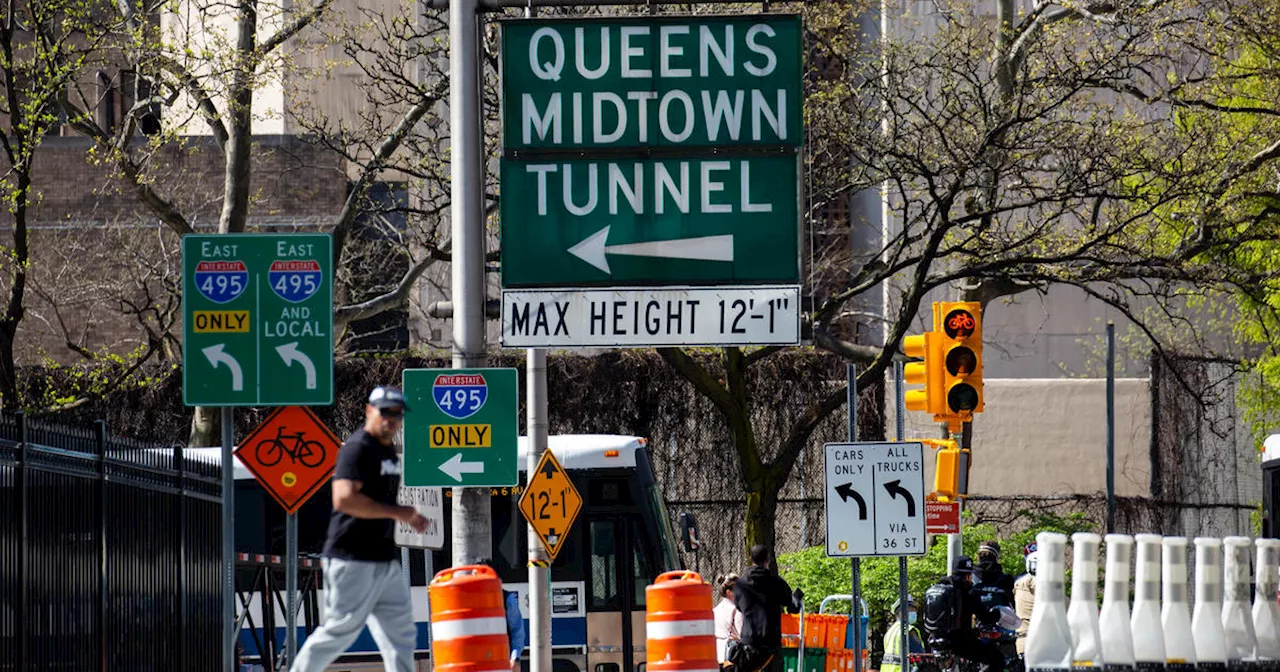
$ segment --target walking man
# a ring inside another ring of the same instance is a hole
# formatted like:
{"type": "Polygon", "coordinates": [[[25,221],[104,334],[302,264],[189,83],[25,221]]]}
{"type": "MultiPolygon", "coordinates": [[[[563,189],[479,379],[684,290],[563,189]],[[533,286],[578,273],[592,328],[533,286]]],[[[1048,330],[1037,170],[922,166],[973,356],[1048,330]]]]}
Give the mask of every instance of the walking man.
{"type": "Polygon", "coordinates": [[[325,598],[323,624],[307,638],[291,668],[296,672],[319,672],[325,669],[354,642],[366,622],[389,672],[412,672],[416,634],[409,589],[399,563],[400,554],[394,542],[394,524],[399,521],[422,533],[428,521],[411,507],[396,504],[402,466],[392,444],[402,424],[406,404],[401,390],[384,385],[371,391],[365,411],[365,423],[340,448],[332,482],[333,507],[322,558],[325,598]]]}
{"type": "Polygon", "coordinates": [[[803,604],[803,592],[797,588],[793,593],[787,582],[771,568],[769,549],[762,545],[756,545],[750,551],[751,566],[739,577],[733,589],[734,603],[743,616],[739,645],[730,661],[738,672],[775,672],[781,670],[781,616],[783,609],[793,612],[799,612],[803,604]]]}

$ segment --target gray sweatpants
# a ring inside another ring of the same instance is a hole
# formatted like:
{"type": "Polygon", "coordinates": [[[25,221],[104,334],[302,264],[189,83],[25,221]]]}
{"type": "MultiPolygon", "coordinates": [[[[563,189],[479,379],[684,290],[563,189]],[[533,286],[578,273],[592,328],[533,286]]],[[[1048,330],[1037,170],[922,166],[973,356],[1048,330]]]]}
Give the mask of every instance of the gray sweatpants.
{"type": "Polygon", "coordinates": [[[323,623],[306,640],[291,668],[296,672],[322,672],[353,643],[366,623],[382,655],[387,672],[412,672],[416,637],[409,586],[397,561],[379,562],[351,561],[325,557],[322,561],[325,591],[323,623]]]}

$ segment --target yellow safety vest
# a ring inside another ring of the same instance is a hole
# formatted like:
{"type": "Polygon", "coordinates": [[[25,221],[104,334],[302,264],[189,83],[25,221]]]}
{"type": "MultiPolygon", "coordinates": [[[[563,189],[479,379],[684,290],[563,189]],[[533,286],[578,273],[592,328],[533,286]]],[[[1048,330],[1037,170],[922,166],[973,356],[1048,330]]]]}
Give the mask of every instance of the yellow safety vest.
{"type": "MultiPolygon", "coordinates": [[[[884,638],[884,655],[878,672],[902,672],[901,636],[900,621],[894,619],[884,638]]],[[[909,627],[909,636],[916,635],[914,627],[909,627]]]]}

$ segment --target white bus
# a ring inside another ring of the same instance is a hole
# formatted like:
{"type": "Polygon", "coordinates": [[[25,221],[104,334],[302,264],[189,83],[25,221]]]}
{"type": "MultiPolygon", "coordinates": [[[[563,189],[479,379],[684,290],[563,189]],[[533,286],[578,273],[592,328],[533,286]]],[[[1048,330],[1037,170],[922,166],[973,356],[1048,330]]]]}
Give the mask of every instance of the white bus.
{"type": "MultiPolygon", "coordinates": [[[[672,524],[652,471],[646,438],[609,435],[562,435],[549,438],[549,447],[570,476],[583,499],[583,506],[552,568],[552,639],[554,672],[634,672],[643,666],[645,638],[645,587],[660,573],[680,567],[672,524]]],[[[283,556],[285,545],[283,510],[237,461],[236,468],[236,546],[237,552],[283,556]]],[[[519,591],[527,620],[527,526],[517,506],[521,488],[492,488],[493,562],[507,589],[519,591]]],[[[330,491],[326,484],[299,512],[299,552],[317,555],[322,547],[331,507],[330,491]]],[[[423,670],[429,651],[426,557],[417,549],[410,551],[410,574],[418,631],[418,657],[423,670]]],[[[241,639],[246,663],[261,658],[262,627],[261,592],[252,595],[248,618],[243,621],[241,639]]],[[[378,661],[376,646],[366,629],[340,661],[347,670],[378,661]]],[[[444,498],[445,549],[431,552],[430,562],[434,572],[451,566],[450,533],[450,499],[444,498]]],[[[276,651],[282,651],[285,633],[282,604],[275,605],[276,651]]],[[[187,449],[190,459],[218,460],[219,448],[187,449]]],[[[254,571],[238,570],[237,592],[250,590],[254,571]]],[[[520,437],[519,462],[521,484],[525,481],[526,438],[520,437]]],[[[299,633],[299,647],[306,634],[299,633]]],[[[528,651],[523,657],[528,670],[528,651]]]]}

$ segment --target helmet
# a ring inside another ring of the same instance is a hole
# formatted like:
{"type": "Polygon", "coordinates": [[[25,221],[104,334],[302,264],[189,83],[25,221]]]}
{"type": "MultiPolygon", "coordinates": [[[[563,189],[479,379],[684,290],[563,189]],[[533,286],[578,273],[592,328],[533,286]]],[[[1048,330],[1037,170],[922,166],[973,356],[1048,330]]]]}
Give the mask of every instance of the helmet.
{"type": "Polygon", "coordinates": [[[1036,542],[1028,543],[1024,548],[1024,563],[1027,573],[1035,576],[1038,563],[1038,546],[1036,542]]]}
{"type": "MultiPolygon", "coordinates": [[[[907,600],[908,608],[915,608],[918,606],[913,596],[908,593],[907,600]]],[[[891,607],[891,612],[896,613],[900,609],[901,599],[897,599],[899,600],[895,600],[891,607]]]]}

